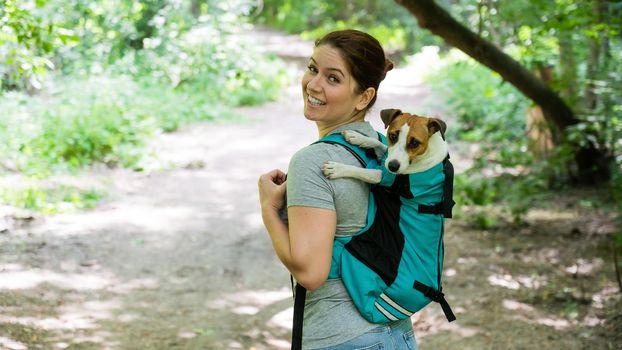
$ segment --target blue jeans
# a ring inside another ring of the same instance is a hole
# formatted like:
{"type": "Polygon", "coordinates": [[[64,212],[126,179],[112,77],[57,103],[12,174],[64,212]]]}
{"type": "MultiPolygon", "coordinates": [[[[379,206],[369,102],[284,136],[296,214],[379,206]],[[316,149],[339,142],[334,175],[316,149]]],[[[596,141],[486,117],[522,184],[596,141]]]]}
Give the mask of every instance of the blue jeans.
{"type": "Polygon", "coordinates": [[[383,325],[373,329],[368,332],[341,344],[321,349],[322,350],[417,350],[415,335],[410,323],[402,323],[402,325],[397,326],[383,325]]]}

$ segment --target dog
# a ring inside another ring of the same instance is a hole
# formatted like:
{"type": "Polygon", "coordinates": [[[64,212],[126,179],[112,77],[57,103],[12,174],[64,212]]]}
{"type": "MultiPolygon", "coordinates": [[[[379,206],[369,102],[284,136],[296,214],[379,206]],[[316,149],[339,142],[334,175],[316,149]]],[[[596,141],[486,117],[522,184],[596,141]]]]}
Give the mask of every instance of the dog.
{"type": "Polygon", "coordinates": [[[447,143],[444,138],[446,124],[440,119],[405,113],[398,109],[381,110],[381,118],[386,128],[387,146],[377,139],[352,131],[342,132],[345,141],[365,149],[373,149],[379,164],[373,163],[364,168],[329,161],[322,166],[323,175],[330,179],[354,178],[371,184],[370,192],[374,198],[370,207],[373,212],[371,221],[346,243],[338,260],[343,281],[357,307],[368,320],[386,321],[409,317],[432,301],[439,303],[449,322],[456,319],[442,292],[442,271],[444,252],[444,218],[452,218],[453,196],[453,167],[449,159],[447,143]]]}
{"type": "MultiPolygon", "coordinates": [[[[346,141],[359,147],[373,150],[379,160],[385,157],[384,168],[393,174],[400,175],[411,174],[426,171],[444,160],[448,154],[448,145],[444,138],[446,123],[437,118],[428,117],[405,113],[398,109],[386,109],[381,111],[381,118],[387,131],[386,135],[388,146],[376,139],[348,129],[342,133],[346,141]]],[[[346,178],[355,178],[371,184],[377,184],[381,182],[383,175],[383,169],[367,169],[330,161],[324,164],[322,169],[323,173],[328,179],[346,178]]]]}

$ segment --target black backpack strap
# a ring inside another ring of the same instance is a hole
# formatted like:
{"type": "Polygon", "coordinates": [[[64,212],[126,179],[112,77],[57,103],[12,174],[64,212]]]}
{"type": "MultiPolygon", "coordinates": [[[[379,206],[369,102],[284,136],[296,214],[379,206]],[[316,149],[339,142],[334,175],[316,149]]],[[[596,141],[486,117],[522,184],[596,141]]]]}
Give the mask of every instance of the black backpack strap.
{"type": "MultiPolygon", "coordinates": [[[[340,145],[351,153],[359,162],[363,168],[367,168],[367,161],[364,159],[379,161],[379,160],[373,149],[368,149],[356,146],[346,141],[341,134],[330,134],[313,143],[326,143],[336,145],[340,145]]],[[[376,132],[378,140],[386,145],[386,140],[380,132],[376,132]]]]}
{"type": "Polygon", "coordinates": [[[453,322],[456,318],[448,303],[445,298],[440,288],[437,292],[437,290],[418,281],[415,281],[413,288],[419,291],[424,294],[424,296],[440,304],[445,315],[448,321],[448,322],[453,322]]]}
{"type": "Polygon", "coordinates": [[[443,162],[445,178],[443,186],[443,194],[441,202],[431,206],[425,205],[419,205],[418,212],[424,214],[430,214],[437,215],[442,214],[446,218],[452,218],[452,209],[455,204],[453,196],[454,169],[452,164],[449,160],[449,154],[443,162]]]}
{"type": "Polygon", "coordinates": [[[339,145],[350,152],[359,162],[363,168],[366,168],[367,164],[366,163],[359,154],[350,147],[349,147],[342,143],[334,141],[326,140],[321,140],[317,142],[319,142],[336,145],[339,145]]]}
{"type": "Polygon", "coordinates": [[[453,199],[454,170],[453,165],[449,160],[450,156],[448,154],[444,161],[444,169],[445,177],[443,193],[443,207],[444,209],[443,214],[445,218],[452,218],[452,210],[455,203],[453,199]]]}
{"type": "MultiPolygon", "coordinates": [[[[304,310],[306,294],[306,290],[303,286],[296,282],[295,290],[294,309],[293,321],[292,336],[292,341],[291,350],[302,350],[302,338],[303,326],[304,310]]],[[[292,281],[293,284],[293,278],[292,281]]]]}

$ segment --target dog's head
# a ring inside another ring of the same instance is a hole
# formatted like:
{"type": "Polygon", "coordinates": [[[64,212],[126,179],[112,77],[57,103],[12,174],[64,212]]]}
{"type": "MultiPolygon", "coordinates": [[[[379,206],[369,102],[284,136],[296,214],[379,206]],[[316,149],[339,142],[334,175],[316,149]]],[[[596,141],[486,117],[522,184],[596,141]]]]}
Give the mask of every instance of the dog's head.
{"type": "Polygon", "coordinates": [[[405,113],[398,109],[386,109],[381,111],[381,118],[387,130],[386,134],[388,145],[388,155],[385,165],[392,173],[401,173],[413,162],[419,157],[425,154],[428,149],[430,139],[435,133],[440,132],[440,136],[444,139],[444,134],[446,130],[446,124],[440,119],[405,113]]]}

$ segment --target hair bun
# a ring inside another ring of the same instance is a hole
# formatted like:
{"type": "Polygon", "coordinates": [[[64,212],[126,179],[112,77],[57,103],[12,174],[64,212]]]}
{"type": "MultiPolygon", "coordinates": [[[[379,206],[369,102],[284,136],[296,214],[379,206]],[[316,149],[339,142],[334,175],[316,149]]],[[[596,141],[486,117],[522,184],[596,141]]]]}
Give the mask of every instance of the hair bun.
{"type": "Polygon", "coordinates": [[[385,59],[385,63],[384,72],[382,78],[382,80],[384,80],[386,76],[387,72],[388,72],[394,68],[394,65],[392,61],[388,59],[385,59]]]}

